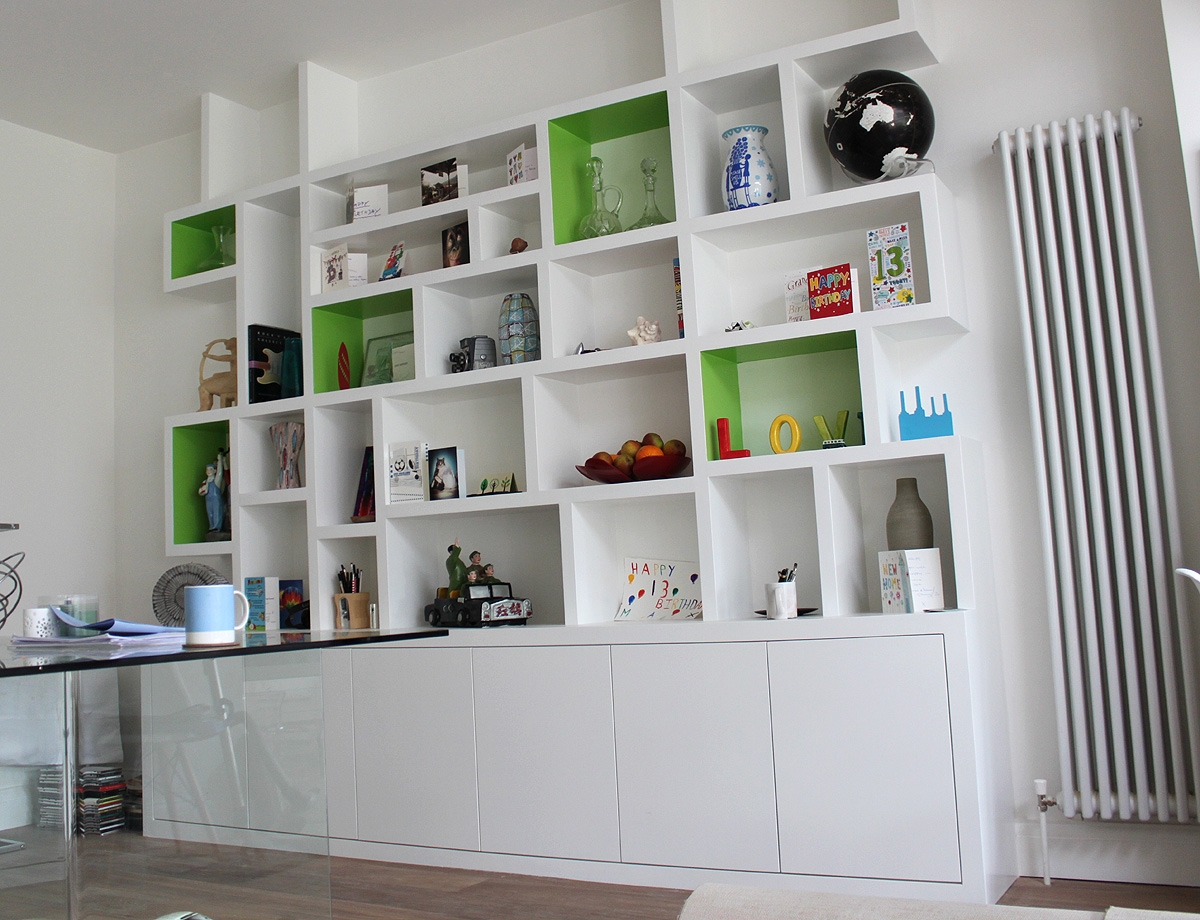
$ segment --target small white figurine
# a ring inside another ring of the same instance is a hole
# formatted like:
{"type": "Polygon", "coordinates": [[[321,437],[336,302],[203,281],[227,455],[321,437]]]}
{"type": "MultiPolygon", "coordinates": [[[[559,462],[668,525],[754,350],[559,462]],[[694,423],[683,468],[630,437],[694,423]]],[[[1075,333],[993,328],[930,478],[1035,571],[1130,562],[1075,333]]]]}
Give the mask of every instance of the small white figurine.
{"type": "Polygon", "coordinates": [[[642,316],[638,316],[635,328],[627,331],[627,334],[630,338],[633,345],[661,342],[661,330],[660,325],[657,321],[649,320],[642,316]]]}

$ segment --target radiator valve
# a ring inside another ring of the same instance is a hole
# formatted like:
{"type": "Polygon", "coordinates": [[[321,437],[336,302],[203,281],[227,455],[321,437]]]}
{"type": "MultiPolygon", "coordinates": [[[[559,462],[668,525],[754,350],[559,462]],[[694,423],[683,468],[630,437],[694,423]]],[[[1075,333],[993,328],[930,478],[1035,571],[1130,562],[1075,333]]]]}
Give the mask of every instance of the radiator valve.
{"type": "Polygon", "coordinates": [[[1040,812],[1044,813],[1050,808],[1058,805],[1056,799],[1047,795],[1047,781],[1043,779],[1035,779],[1035,791],[1040,812]]]}

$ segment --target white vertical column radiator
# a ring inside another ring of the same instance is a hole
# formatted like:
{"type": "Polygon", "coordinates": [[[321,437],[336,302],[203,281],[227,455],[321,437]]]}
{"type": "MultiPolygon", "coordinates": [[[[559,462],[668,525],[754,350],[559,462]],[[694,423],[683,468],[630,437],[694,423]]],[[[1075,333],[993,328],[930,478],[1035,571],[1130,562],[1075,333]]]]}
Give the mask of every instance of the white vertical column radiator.
{"type": "Polygon", "coordinates": [[[994,149],[1002,154],[1016,275],[1021,299],[1027,379],[1038,472],[1058,724],[1062,792],[1056,799],[1067,816],[1194,822],[1200,775],[1200,711],[1185,608],[1172,575],[1180,564],[1179,527],[1150,270],[1133,140],[1140,121],[1123,108],[1117,117],[1111,113],[1000,134],[994,149]]]}

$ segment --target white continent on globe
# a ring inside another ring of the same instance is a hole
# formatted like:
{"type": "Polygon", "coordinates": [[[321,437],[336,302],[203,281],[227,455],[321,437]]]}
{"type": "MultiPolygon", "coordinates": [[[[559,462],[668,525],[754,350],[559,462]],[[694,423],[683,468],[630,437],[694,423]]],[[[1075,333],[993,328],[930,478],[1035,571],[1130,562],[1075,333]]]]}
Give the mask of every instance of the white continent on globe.
{"type": "Polygon", "coordinates": [[[865,131],[870,131],[873,126],[878,123],[891,124],[895,118],[894,108],[876,99],[863,107],[860,125],[865,131]]]}
{"type": "Polygon", "coordinates": [[[919,166],[917,156],[910,152],[907,147],[901,146],[895,148],[883,156],[881,176],[892,178],[907,176],[916,171],[919,166]]]}

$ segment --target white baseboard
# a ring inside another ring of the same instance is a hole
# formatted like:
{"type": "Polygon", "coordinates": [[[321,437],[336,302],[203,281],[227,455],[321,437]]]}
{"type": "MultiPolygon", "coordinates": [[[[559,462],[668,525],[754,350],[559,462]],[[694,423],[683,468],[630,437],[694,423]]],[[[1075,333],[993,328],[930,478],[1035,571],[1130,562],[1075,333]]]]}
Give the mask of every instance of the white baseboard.
{"type": "MultiPolygon", "coordinates": [[[[1200,886],[1200,829],[1193,825],[1139,824],[1063,818],[1052,811],[1048,817],[1050,877],[1057,878],[1189,886],[1200,886]]],[[[1022,876],[1043,877],[1039,824],[1034,820],[1017,824],[1018,868],[1022,876]]]]}
{"type": "Polygon", "coordinates": [[[984,903],[984,892],[960,884],[791,874],[783,873],[703,869],[491,853],[330,838],[329,849],[330,856],[493,872],[500,872],[619,884],[692,890],[707,882],[774,888],[791,888],[825,892],[975,903],[984,903]]]}

